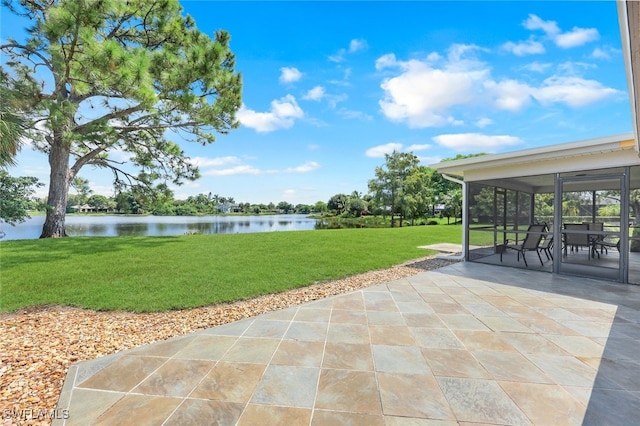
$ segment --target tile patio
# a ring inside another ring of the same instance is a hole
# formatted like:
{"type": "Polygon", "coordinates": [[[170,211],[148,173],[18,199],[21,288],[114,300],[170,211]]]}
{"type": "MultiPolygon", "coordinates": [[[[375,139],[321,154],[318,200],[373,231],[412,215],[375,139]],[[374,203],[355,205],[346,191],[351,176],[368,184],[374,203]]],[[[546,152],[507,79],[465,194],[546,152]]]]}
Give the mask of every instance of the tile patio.
{"type": "Polygon", "coordinates": [[[209,424],[270,425],[454,425],[458,424],[531,425],[627,424],[640,413],[640,287],[467,262],[349,293],[232,323],[75,365],[69,370],[57,408],[69,410],[69,418],[53,424],[68,425],[200,425],[209,424]]]}

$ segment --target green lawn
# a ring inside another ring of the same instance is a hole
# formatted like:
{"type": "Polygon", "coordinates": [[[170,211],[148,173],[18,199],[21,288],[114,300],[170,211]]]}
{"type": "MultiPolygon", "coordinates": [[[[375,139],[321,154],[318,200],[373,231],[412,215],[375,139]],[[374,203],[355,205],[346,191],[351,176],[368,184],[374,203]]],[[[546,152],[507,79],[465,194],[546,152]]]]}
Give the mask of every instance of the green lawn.
{"type": "Polygon", "coordinates": [[[0,312],[10,312],[29,306],[48,304],[75,306],[99,310],[120,310],[144,312],[189,308],[250,298],[263,294],[274,293],[372,270],[384,268],[433,253],[416,246],[443,242],[460,243],[462,227],[441,225],[382,229],[350,229],[219,235],[196,235],[173,237],[78,237],[59,239],[4,241],[0,243],[0,312]]]}

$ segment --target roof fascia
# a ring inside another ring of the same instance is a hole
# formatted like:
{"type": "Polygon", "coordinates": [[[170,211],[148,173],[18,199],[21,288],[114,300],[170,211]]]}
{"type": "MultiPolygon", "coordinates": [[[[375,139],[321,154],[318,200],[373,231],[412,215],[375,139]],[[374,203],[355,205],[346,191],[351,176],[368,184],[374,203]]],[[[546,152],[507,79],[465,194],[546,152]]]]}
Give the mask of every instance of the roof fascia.
{"type": "Polygon", "coordinates": [[[554,160],[583,156],[591,154],[598,154],[603,152],[627,150],[632,146],[636,146],[633,133],[627,133],[620,135],[610,136],[528,149],[499,154],[493,154],[456,160],[444,161],[430,166],[442,173],[464,177],[469,171],[481,169],[509,168],[517,164],[539,162],[548,162],[554,160]]]}

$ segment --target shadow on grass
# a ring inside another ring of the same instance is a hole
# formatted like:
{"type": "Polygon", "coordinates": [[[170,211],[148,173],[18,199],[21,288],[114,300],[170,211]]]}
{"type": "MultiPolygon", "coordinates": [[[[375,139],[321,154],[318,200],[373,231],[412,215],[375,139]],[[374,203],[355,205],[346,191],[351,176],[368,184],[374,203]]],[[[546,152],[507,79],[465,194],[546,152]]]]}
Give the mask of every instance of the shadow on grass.
{"type": "Polygon", "coordinates": [[[171,237],[73,237],[30,240],[17,240],[0,242],[0,269],[8,270],[18,265],[30,263],[54,262],[68,259],[75,256],[97,255],[103,253],[113,253],[131,250],[133,252],[141,251],[152,248],[156,249],[158,246],[181,243],[186,243],[185,237],[176,236],[171,237]]]}

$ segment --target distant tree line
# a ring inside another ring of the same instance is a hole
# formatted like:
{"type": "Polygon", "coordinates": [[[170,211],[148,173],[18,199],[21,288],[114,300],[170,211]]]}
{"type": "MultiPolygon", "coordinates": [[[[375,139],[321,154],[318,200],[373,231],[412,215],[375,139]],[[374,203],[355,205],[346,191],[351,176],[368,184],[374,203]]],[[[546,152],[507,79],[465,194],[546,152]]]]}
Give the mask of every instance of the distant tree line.
{"type": "Polygon", "coordinates": [[[300,204],[295,205],[285,201],[275,204],[273,202],[266,204],[262,203],[236,202],[234,198],[210,193],[190,196],[183,200],[174,199],[172,191],[167,188],[156,188],[153,194],[143,191],[122,191],[114,197],[93,194],[86,181],[81,178],[76,178],[72,184],[77,193],[69,195],[67,206],[67,213],[82,212],[113,212],[125,214],[148,214],[162,216],[188,216],[226,214],[234,213],[241,214],[312,214],[317,213],[321,214],[327,211],[327,204],[323,202],[318,202],[314,205],[300,204]]]}
{"type": "Polygon", "coordinates": [[[245,202],[237,203],[234,198],[210,193],[190,196],[185,200],[175,200],[171,189],[160,185],[151,193],[143,191],[123,191],[113,198],[92,194],[87,181],[77,177],[72,184],[78,194],[70,194],[67,208],[69,212],[80,211],[87,211],[86,207],[90,207],[90,211],[114,211],[127,214],[147,214],[167,216],[172,215],[187,216],[225,214],[313,214],[343,218],[355,218],[371,215],[391,218],[391,227],[397,222],[402,227],[406,219],[413,225],[417,220],[430,218],[436,215],[451,218],[461,217],[462,191],[460,185],[445,179],[435,169],[419,165],[419,158],[412,153],[394,152],[385,156],[385,164],[375,168],[375,177],[368,182],[369,193],[365,194],[355,191],[349,194],[339,193],[332,196],[327,202],[319,201],[312,205],[304,204],[294,205],[284,200],[278,203],[256,204],[245,202]]]}
{"type": "MultiPolygon", "coordinates": [[[[69,194],[66,207],[67,213],[98,213],[147,214],[163,216],[188,216],[226,214],[311,214],[341,218],[357,218],[371,215],[391,218],[391,227],[398,223],[401,227],[406,220],[415,225],[416,220],[438,216],[460,218],[462,193],[460,186],[443,178],[435,169],[419,165],[419,159],[414,154],[395,152],[385,157],[385,163],[375,169],[375,177],[369,181],[369,194],[354,191],[349,194],[340,193],[333,195],[328,201],[318,201],[314,204],[293,204],[286,201],[262,203],[236,202],[233,197],[210,193],[194,195],[182,200],[175,199],[172,191],[164,184],[157,185],[152,192],[139,187],[120,192],[112,197],[92,193],[88,180],[79,177],[74,178],[71,184],[76,193],[69,194]]],[[[30,191],[19,192],[22,198],[21,202],[12,205],[22,207],[2,217],[6,222],[15,223],[27,217],[27,211],[36,209],[47,204],[47,199],[32,199],[35,186],[40,185],[33,177],[28,183],[30,191]]],[[[8,206],[3,210],[9,212],[8,206]]]]}

